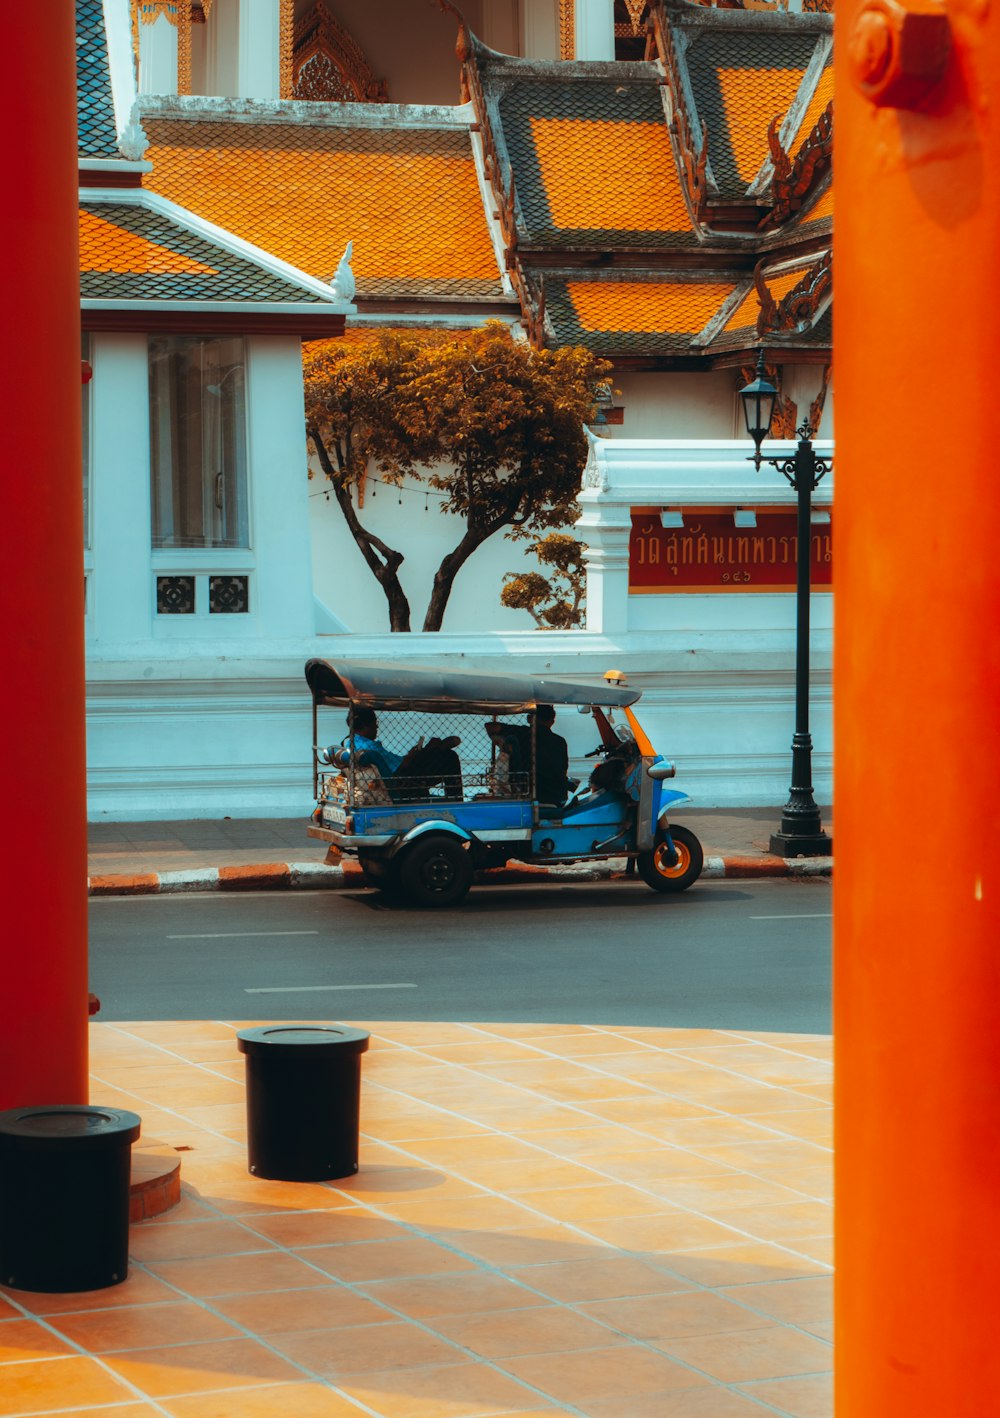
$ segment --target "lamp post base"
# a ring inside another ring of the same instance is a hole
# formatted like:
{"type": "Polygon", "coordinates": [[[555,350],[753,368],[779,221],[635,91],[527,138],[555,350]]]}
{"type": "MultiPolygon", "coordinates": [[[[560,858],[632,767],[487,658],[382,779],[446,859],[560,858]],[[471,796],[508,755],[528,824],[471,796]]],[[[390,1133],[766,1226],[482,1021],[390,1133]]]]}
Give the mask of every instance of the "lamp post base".
{"type": "Polygon", "coordinates": [[[788,858],[804,856],[826,856],[832,854],[833,838],[821,830],[817,833],[790,833],[780,832],[770,835],[770,854],[788,858]]]}

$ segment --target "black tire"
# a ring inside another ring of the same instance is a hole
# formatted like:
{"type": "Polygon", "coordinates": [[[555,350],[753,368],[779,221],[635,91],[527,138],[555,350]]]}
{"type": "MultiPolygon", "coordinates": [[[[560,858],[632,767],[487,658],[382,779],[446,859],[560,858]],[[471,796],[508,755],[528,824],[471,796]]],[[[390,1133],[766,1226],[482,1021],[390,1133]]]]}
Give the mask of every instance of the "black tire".
{"type": "Polygon", "coordinates": [[[666,841],[665,834],[658,830],[653,851],[640,853],[636,859],[639,872],[645,882],[654,890],[661,893],[679,893],[693,885],[702,872],[704,860],[703,850],[697,837],[689,830],[680,826],[671,826],[670,833],[678,859],[675,865],[671,866],[665,863],[666,841]]]}
{"type": "Polygon", "coordinates": [[[398,865],[396,875],[400,891],[411,903],[421,906],[451,906],[463,899],[469,890],[473,876],[473,865],[469,852],[457,841],[442,834],[419,839],[401,852],[395,860],[398,865]]]}

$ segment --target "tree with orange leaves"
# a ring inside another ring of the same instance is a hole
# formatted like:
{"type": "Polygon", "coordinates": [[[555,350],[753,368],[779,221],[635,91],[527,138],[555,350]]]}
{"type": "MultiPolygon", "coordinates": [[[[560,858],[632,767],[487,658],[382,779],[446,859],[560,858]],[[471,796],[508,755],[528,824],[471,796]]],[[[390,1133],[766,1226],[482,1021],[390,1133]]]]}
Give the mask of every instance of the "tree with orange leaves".
{"type": "Polygon", "coordinates": [[[385,331],[369,345],[346,345],[334,340],[308,350],[305,357],[306,430],[352,535],[387,598],[391,630],[410,630],[410,607],[398,576],[405,554],[389,546],[360,521],[352,493],[373,470],[394,486],[406,477],[426,484],[440,495],[440,512],[460,519],[463,531],[437,568],[422,629],[439,631],[457,574],[477,548],[500,531],[511,540],[536,537],[570,522],[588,450],[583,425],[593,417],[596,387],[607,379],[610,366],[584,349],[537,350],[512,338],[506,325],[494,321],[459,338],[428,332],[385,331]]]}

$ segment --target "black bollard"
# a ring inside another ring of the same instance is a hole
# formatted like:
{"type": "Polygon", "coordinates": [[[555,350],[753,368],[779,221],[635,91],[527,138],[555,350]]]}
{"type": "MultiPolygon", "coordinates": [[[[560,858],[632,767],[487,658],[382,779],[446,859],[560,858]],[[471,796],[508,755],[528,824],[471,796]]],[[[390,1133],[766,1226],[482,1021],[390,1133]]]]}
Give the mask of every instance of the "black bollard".
{"type": "Polygon", "coordinates": [[[131,1143],[139,1136],[141,1119],[133,1112],[96,1106],[66,1105],[17,1108],[0,1113],[0,1282],[15,1289],[48,1293],[68,1293],[105,1288],[127,1279],[131,1143]]]}
{"type": "Polygon", "coordinates": [[[353,1175],[358,1169],[361,1056],[369,1047],[369,1034],[356,1029],[322,1025],[274,1025],[238,1031],[238,1048],[246,1055],[246,1075],[249,1172],[261,1178],[294,1181],[321,1181],[353,1175]]]}

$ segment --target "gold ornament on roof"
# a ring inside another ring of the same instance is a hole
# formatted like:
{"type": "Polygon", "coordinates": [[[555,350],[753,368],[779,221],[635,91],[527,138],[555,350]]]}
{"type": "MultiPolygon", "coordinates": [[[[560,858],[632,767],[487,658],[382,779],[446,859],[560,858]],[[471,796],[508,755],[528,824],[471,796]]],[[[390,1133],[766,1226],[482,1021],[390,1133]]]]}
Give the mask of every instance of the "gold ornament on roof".
{"type": "Polygon", "coordinates": [[[572,61],[575,57],[575,0],[560,0],[559,7],[559,47],[560,59],[572,61]]]}
{"type": "Polygon", "coordinates": [[[279,23],[279,98],[288,99],[293,98],[294,82],[294,0],[280,0],[279,23]]]}
{"type": "Polygon", "coordinates": [[[192,86],[192,0],[177,0],[178,27],[177,74],[177,91],[179,95],[190,95],[192,86]]]}
{"type": "Polygon", "coordinates": [[[295,26],[293,56],[293,98],[305,100],[351,102],[383,102],[387,97],[385,82],[377,79],[361,48],[350,34],[329,12],[322,0],[316,0],[316,4],[295,26]]]}
{"type": "Polygon", "coordinates": [[[176,27],[179,22],[180,0],[134,0],[134,10],[139,21],[144,24],[154,24],[162,14],[172,26],[176,27]]]}
{"type": "Polygon", "coordinates": [[[647,0],[623,0],[630,17],[633,36],[641,35],[644,15],[647,8],[647,0]]]}

